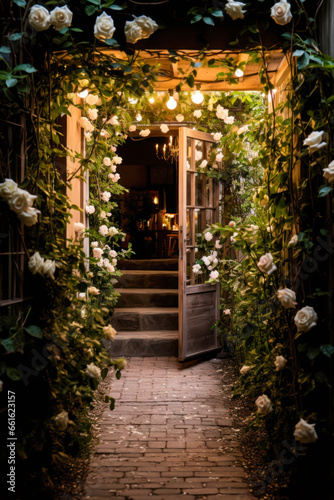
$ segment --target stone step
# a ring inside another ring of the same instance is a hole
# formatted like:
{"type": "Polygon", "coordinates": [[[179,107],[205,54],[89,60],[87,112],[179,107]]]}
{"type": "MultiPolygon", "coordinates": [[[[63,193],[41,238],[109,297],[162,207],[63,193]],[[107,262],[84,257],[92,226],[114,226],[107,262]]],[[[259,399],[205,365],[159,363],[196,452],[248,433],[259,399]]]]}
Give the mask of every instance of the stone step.
{"type": "Polygon", "coordinates": [[[120,269],[141,270],[166,270],[164,271],[171,270],[178,270],[178,259],[123,259],[119,265],[120,269]]]}
{"type": "Polygon", "coordinates": [[[121,294],[121,295],[117,303],[117,308],[142,307],[178,307],[178,290],[170,289],[151,289],[129,288],[124,288],[122,289],[115,289],[115,291],[121,294]]]}
{"type": "Polygon", "coordinates": [[[150,331],[130,332],[126,331],[122,332],[118,332],[114,340],[110,341],[103,340],[104,345],[108,350],[111,358],[126,356],[144,357],[165,356],[177,356],[178,352],[178,331],[164,331],[150,331]]]}
{"type": "Polygon", "coordinates": [[[118,282],[116,288],[124,288],[167,289],[178,289],[178,271],[142,270],[122,270],[122,276],[117,277],[118,282]]]}
{"type": "Polygon", "coordinates": [[[150,308],[116,308],[112,317],[112,324],[116,331],[142,331],[173,330],[178,330],[178,308],[157,308],[154,307],[150,308]]]}

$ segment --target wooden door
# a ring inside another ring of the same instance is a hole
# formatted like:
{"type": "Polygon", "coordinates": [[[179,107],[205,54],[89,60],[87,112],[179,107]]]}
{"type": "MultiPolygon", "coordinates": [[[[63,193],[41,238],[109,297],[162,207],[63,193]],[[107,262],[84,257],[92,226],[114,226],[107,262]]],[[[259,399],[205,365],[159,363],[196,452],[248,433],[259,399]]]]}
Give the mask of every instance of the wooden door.
{"type": "Polygon", "coordinates": [[[202,233],[205,228],[219,219],[219,182],[209,178],[198,171],[199,164],[208,158],[214,141],[210,134],[205,133],[186,128],[180,128],[179,133],[180,156],[179,161],[179,360],[183,360],[219,350],[217,339],[217,329],[215,325],[219,318],[220,284],[206,284],[205,281],[209,279],[208,274],[195,274],[192,267],[201,254],[196,245],[196,234],[202,233]]]}

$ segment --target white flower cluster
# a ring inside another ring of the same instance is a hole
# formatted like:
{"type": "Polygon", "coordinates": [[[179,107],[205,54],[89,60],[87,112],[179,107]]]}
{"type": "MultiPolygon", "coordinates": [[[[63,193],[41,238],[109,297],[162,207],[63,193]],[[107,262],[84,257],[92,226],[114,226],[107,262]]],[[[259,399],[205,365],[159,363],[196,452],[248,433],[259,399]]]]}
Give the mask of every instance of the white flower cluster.
{"type": "Polygon", "coordinates": [[[56,268],[56,262],[49,259],[45,260],[44,258],[40,256],[39,252],[35,252],[30,258],[28,263],[28,267],[29,271],[33,274],[39,274],[43,276],[49,277],[53,279],[56,268]]]}
{"type": "MultiPolygon", "coordinates": [[[[218,104],[217,108],[216,109],[216,115],[218,119],[223,120],[225,124],[229,124],[229,125],[233,124],[235,119],[233,116],[229,116],[229,110],[218,104]]],[[[215,134],[214,137],[215,139],[215,134]]]]}
{"type": "Polygon", "coordinates": [[[34,201],[38,197],[34,195],[31,195],[28,191],[18,188],[17,183],[10,179],[5,179],[5,183],[0,183],[0,197],[7,202],[11,210],[15,212],[22,223],[28,226],[32,226],[38,222],[38,214],[41,212],[32,206],[34,201]]]}
{"type": "Polygon", "coordinates": [[[50,26],[52,26],[58,31],[62,30],[63,28],[71,26],[73,15],[67,6],[57,7],[50,12],[44,7],[36,3],[30,10],[28,18],[28,21],[31,26],[38,31],[43,31],[49,29],[50,26]]]}

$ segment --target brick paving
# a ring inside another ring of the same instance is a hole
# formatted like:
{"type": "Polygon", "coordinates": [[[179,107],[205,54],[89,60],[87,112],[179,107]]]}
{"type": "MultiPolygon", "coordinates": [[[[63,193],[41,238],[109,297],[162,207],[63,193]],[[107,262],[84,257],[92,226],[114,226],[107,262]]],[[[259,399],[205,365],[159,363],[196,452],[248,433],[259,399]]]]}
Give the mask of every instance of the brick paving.
{"type": "Polygon", "coordinates": [[[115,411],[104,410],[100,424],[99,441],[91,458],[84,499],[99,500],[114,498],[121,500],[143,500],[151,497],[157,500],[170,500],[183,497],[189,500],[211,499],[244,500],[255,498],[249,493],[243,468],[237,463],[241,455],[237,449],[236,433],[233,429],[228,409],[224,408],[221,395],[222,391],[219,371],[221,362],[207,361],[183,368],[174,357],[142,358],[131,357],[120,381],[114,380],[110,394],[117,399],[115,411]]]}

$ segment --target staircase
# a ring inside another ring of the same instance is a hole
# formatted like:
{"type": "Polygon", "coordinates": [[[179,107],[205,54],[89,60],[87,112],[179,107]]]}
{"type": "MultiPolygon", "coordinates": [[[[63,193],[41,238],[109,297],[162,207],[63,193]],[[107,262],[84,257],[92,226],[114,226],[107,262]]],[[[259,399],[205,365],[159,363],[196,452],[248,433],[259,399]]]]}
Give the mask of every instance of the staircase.
{"type": "Polygon", "coordinates": [[[121,295],[111,321],[112,325],[118,332],[113,342],[105,341],[111,357],[128,356],[177,356],[178,338],[178,259],[152,259],[150,260],[135,260],[123,261],[121,266],[123,277],[117,278],[119,282],[115,289],[121,295]]]}

